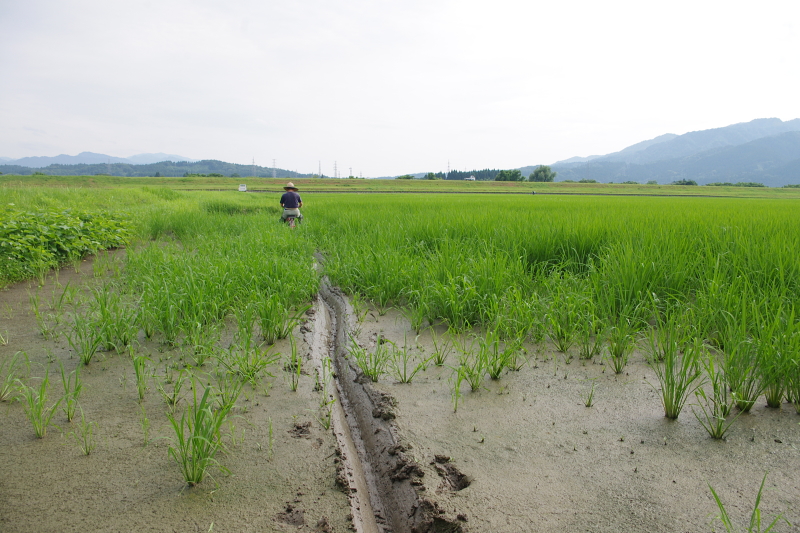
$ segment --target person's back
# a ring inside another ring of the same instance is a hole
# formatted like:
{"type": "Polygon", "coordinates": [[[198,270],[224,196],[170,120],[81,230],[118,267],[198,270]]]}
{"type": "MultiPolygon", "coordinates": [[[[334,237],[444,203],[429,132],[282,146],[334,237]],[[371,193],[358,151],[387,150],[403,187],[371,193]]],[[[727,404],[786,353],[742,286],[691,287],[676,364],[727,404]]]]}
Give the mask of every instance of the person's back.
{"type": "Polygon", "coordinates": [[[299,208],[302,207],[303,203],[297,189],[291,181],[284,188],[286,192],[281,197],[280,204],[284,209],[281,218],[284,222],[289,216],[302,220],[303,217],[300,213],[299,208]]]}

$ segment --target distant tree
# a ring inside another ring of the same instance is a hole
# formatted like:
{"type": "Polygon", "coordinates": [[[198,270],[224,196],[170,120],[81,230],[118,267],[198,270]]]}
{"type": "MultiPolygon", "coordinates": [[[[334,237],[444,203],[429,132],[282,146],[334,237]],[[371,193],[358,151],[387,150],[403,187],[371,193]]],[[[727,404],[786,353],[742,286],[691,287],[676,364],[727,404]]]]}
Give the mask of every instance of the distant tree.
{"type": "Polygon", "coordinates": [[[495,181],[524,181],[521,171],[517,169],[513,170],[503,170],[499,171],[495,177],[495,181]]]}
{"type": "Polygon", "coordinates": [[[673,185],[679,185],[692,186],[696,186],[698,185],[696,181],[687,179],[682,179],[684,180],[680,180],[674,181],[670,184],[673,185]]]}
{"type": "Polygon", "coordinates": [[[241,176],[237,173],[234,173],[229,176],[232,178],[238,178],[241,176]]]}
{"type": "Polygon", "coordinates": [[[634,184],[639,185],[639,183],[635,181],[625,181],[621,183],[624,184],[634,184]]]}
{"type": "Polygon", "coordinates": [[[438,177],[436,173],[430,172],[424,176],[424,179],[429,180],[435,180],[440,179],[442,178],[438,177]]]}
{"type": "Polygon", "coordinates": [[[541,165],[533,171],[529,177],[529,181],[534,182],[553,182],[557,174],[557,173],[552,171],[550,167],[546,165],[541,165]]]}
{"type": "Polygon", "coordinates": [[[409,180],[414,179],[414,176],[409,174],[404,175],[400,176],[399,176],[394,179],[398,179],[409,180]]]}
{"type": "Polygon", "coordinates": [[[154,177],[161,177],[161,173],[160,172],[156,172],[154,175],[154,177]]]}
{"type": "Polygon", "coordinates": [[[648,185],[658,185],[658,182],[655,180],[651,180],[646,183],[648,185]]]}
{"type": "Polygon", "coordinates": [[[598,183],[597,180],[591,179],[582,179],[577,182],[579,183],[588,183],[586,184],[594,183],[598,183]]]}
{"type": "Polygon", "coordinates": [[[206,176],[211,177],[224,177],[224,175],[220,173],[210,173],[206,176]]]}

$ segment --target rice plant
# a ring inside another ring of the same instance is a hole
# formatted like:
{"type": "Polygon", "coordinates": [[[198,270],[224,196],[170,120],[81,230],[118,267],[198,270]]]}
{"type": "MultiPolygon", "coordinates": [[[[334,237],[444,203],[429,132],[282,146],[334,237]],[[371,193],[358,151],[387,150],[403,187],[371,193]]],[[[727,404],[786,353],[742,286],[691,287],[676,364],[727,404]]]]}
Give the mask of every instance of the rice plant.
{"type": "Polygon", "coordinates": [[[249,350],[244,349],[242,346],[234,344],[227,350],[217,355],[217,359],[227,372],[238,377],[243,382],[250,382],[254,387],[264,372],[272,377],[272,373],[266,372],[267,367],[280,360],[281,354],[270,349],[264,350],[258,347],[254,347],[249,350]]]}
{"type": "Polygon", "coordinates": [[[592,314],[587,314],[582,317],[577,338],[579,358],[582,360],[591,360],[602,352],[602,348],[606,341],[607,337],[607,332],[602,325],[601,321],[592,314]]]}
{"type": "Polygon", "coordinates": [[[712,390],[709,396],[701,386],[694,392],[701,412],[693,411],[694,415],[711,437],[715,439],[724,439],[732,424],[741,413],[741,411],[729,420],[727,420],[734,404],[733,398],[729,393],[723,372],[716,362],[713,354],[707,352],[701,361],[712,390]]]}
{"type": "Polygon", "coordinates": [[[206,387],[198,401],[198,386],[192,377],[192,401],[181,415],[180,421],[173,412],[167,415],[174,434],[167,452],[178,465],[184,480],[188,485],[193,486],[202,482],[209,470],[214,467],[228,474],[227,469],[216,460],[217,453],[226,449],[222,438],[221,428],[228,418],[234,402],[216,407],[211,387],[206,387]]]}
{"type": "Polygon", "coordinates": [[[452,339],[449,335],[444,338],[437,336],[435,331],[431,326],[431,338],[434,348],[434,352],[432,358],[433,365],[440,367],[444,365],[449,355],[453,349],[453,343],[452,339]]]}
{"type": "Polygon", "coordinates": [[[51,425],[51,420],[62,400],[60,399],[50,406],[47,406],[47,388],[49,384],[49,371],[48,369],[38,388],[39,389],[19,383],[24,401],[26,415],[31,423],[37,438],[45,438],[47,428],[51,425]]]}
{"type": "Polygon", "coordinates": [[[80,409],[80,420],[77,425],[77,430],[72,431],[69,435],[75,440],[82,453],[88,456],[94,451],[97,445],[95,433],[98,427],[97,423],[93,421],[87,421],[82,409],[80,409]]]}
{"type": "Polygon", "coordinates": [[[102,333],[96,326],[93,320],[81,314],[75,313],[73,316],[73,326],[71,331],[67,336],[68,343],[76,354],[83,365],[89,365],[99,348],[103,339],[102,333]]]}
{"type": "Polygon", "coordinates": [[[19,378],[20,366],[22,365],[29,366],[28,359],[26,352],[16,352],[11,358],[0,363],[0,375],[3,375],[0,385],[0,401],[7,401],[14,398],[15,394],[19,391],[21,382],[19,378]]]}
{"type": "Polygon", "coordinates": [[[584,405],[588,408],[594,406],[594,396],[596,383],[596,379],[592,379],[592,385],[589,391],[584,399],[584,405]]]}
{"type": "Polygon", "coordinates": [[[405,337],[402,348],[397,347],[394,343],[389,343],[392,345],[389,364],[392,374],[399,383],[411,383],[413,379],[419,371],[426,369],[430,358],[419,359],[414,357],[407,345],[405,337]]]}
{"type": "Polygon", "coordinates": [[[715,518],[723,524],[727,533],[737,533],[741,532],[752,533],[769,533],[782,520],[791,527],[791,523],[780,513],[767,525],[765,529],[762,529],[762,520],[760,506],[762,494],[767,474],[766,471],[759,489],[750,518],[749,523],[745,528],[738,527],[731,519],[725,507],[720,498],[712,486],[708,485],[720,512],[715,518]]]}
{"type": "Polygon", "coordinates": [[[660,394],[666,418],[677,419],[688,397],[703,384],[703,374],[700,361],[704,351],[701,340],[697,340],[691,345],[687,346],[681,351],[683,330],[681,321],[684,315],[678,310],[672,310],[663,319],[659,317],[656,329],[652,330],[649,336],[648,362],[659,380],[660,390],[654,387],[660,394]]]}
{"type": "Polygon", "coordinates": [[[291,314],[284,300],[277,293],[262,299],[258,302],[256,310],[261,331],[263,338],[267,344],[273,344],[278,340],[288,337],[294,329],[296,325],[300,323],[304,314],[311,306],[307,305],[301,307],[291,314]]]}
{"type": "Polygon", "coordinates": [[[384,339],[380,338],[375,348],[371,353],[366,349],[361,347],[352,336],[349,351],[350,357],[352,357],[361,371],[363,375],[373,382],[378,382],[381,375],[385,374],[391,355],[384,339]]]}
{"type": "Polygon", "coordinates": [[[297,391],[303,364],[302,357],[298,352],[294,336],[289,336],[291,348],[290,354],[287,355],[287,359],[284,365],[284,370],[288,373],[290,381],[290,391],[297,391]]]}
{"type": "Polygon", "coordinates": [[[135,374],[138,396],[140,402],[144,399],[145,393],[148,388],[147,383],[147,370],[146,365],[150,358],[143,356],[133,356],[132,360],[135,374]]]}
{"type": "Polygon", "coordinates": [[[187,380],[186,370],[182,369],[178,372],[178,376],[172,381],[172,390],[167,390],[164,382],[157,382],[156,387],[169,411],[172,411],[180,400],[180,395],[184,385],[187,380]]]}
{"type": "Polygon", "coordinates": [[[635,345],[636,339],[636,331],[630,318],[622,317],[616,320],[608,329],[607,341],[608,345],[607,360],[616,374],[621,374],[627,365],[629,357],[635,345]]]}
{"type": "Polygon", "coordinates": [[[459,343],[457,348],[460,353],[459,359],[459,363],[455,370],[457,375],[456,381],[458,390],[462,381],[469,383],[470,387],[473,392],[483,388],[483,383],[488,370],[489,359],[479,350],[474,349],[476,342],[474,338],[469,346],[464,343],[459,343]]]}
{"type": "Polygon", "coordinates": [[[66,416],[68,422],[72,421],[74,417],[78,403],[78,398],[82,389],[82,383],[80,379],[80,367],[76,368],[73,372],[67,374],[61,362],[60,367],[62,385],[64,390],[63,403],[62,408],[66,416]]]}

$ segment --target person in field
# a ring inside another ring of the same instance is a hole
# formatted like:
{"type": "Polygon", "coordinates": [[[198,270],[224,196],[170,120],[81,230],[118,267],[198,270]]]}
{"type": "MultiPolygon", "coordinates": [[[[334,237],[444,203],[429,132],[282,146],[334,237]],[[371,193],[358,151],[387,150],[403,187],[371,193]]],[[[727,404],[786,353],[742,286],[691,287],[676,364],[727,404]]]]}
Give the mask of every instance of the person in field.
{"type": "Polygon", "coordinates": [[[280,204],[284,209],[281,218],[283,222],[290,216],[294,216],[300,221],[303,217],[299,210],[299,209],[303,204],[297,188],[291,181],[284,188],[286,192],[281,197],[280,204]]]}

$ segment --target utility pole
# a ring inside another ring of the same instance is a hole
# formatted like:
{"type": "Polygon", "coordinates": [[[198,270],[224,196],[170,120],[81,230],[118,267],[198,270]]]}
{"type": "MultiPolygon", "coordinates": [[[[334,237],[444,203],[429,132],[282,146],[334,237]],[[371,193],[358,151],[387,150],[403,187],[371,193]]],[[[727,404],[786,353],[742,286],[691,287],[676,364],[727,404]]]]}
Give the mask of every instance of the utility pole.
{"type": "Polygon", "coordinates": [[[254,158],[252,160],[252,164],[251,169],[253,178],[254,177],[256,177],[255,169],[255,165],[254,158]]]}
{"type": "Polygon", "coordinates": [[[334,165],[334,178],[338,178],[338,174],[337,163],[335,160],[334,165]]]}
{"type": "Polygon", "coordinates": [[[349,177],[353,176],[352,169],[352,167],[349,167],[349,173],[348,177],[349,177]]]}
{"type": "Polygon", "coordinates": [[[277,160],[273,159],[273,164],[272,175],[273,179],[276,178],[276,161],[277,160]]]}
{"type": "Polygon", "coordinates": [[[322,178],[321,165],[321,160],[318,160],[318,177],[322,178]]]}
{"type": "Polygon", "coordinates": [[[450,163],[448,159],[447,170],[446,179],[449,179],[450,167],[450,163]]]}

